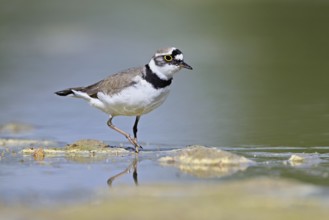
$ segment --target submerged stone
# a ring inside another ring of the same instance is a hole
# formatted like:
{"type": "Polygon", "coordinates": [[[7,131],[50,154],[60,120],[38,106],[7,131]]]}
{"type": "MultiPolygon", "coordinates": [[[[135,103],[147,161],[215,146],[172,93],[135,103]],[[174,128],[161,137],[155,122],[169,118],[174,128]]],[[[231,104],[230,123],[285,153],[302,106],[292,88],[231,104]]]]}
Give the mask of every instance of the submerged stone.
{"type": "Polygon", "coordinates": [[[304,162],[305,158],[304,156],[293,154],[289,159],[289,161],[293,162],[297,162],[300,163],[304,162]]]}
{"type": "Polygon", "coordinates": [[[10,123],[8,123],[1,125],[0,126],[0,132],[3,133],[10,133],[14,134],[21,133],[30,132],[34,130],[34,126],[33,126],[29,124],[14,122],[10,123]]]}
{"type": "Polygon", "coordinates": [[[83,139],[75,142],[66,146],[65,149],[68,150],[89,151],[96,150],[101,150],[107,148],[109,148],[109,145],[104,143],[104,142],[96,140],[90,139],[83,139]]]}
{"type": "Polygon", "coordinates": [[[33,158],[38,161],[40,161],[44,159],[45,155],[45,153],[43,149],[41,148],[37,148],[39,149],[35,149],[33,154],[33,158]]]}
{"type": "Polygon", "coordinates": [[[172,165],[178,168],[182,171],[191,175],[201,177],[213,177],[224,176],[229,175],[238,171],[244,170],[254,162],[242,156],[241,156],[225,151],[212,147],[207,147],[198,145],[194,145],[186,148],[172,151],[172,155],[163,157],[159,159],[159,162],[164,165],[172,165]]]}
{"type": "Polygon", "coordinates": [[[319,154],[315,153],[300,153],[296,154],[292,154],[288,160],[288,164],[292,165],[290,166],[303,167],[310,167],[320,163],[321,161],[319,154]]]}
{"type": "Polygon", "coordinates": [[[56,146],[59,144],[55,142],[48,140],[42,140],[26,139],[22,139],[4,138],[0,138],[0,146],[11,147],[18,147],[35,146],[56,146]]]}

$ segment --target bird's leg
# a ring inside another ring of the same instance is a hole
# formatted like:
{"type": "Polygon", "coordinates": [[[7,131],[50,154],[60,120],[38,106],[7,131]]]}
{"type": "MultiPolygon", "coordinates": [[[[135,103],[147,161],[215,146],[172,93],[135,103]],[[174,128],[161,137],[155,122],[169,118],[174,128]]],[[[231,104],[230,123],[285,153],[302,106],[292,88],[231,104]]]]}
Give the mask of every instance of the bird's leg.
{"type": "Polygon", "coordinates": [[[107,125],[114,130],[118,132],[126,137],[130,143],[131,143],[135,146],[135,150],[138,154],[139,147],[140,147],[136,140],[132,138],[131,137],[129,134],[120,129],[113,125],[112,121],[113,117],[111,115],[108,121],[107,120],[107,125]]]}
{"type": "MultiPolygon", "coordinates": [[[[137,138],[138,125],[139,119],[140,121],[140,116],[136,116],[135,122],[133,128],[134,140],[137,144],[138,143],[137,138]]],[[[142,146],[139,145],[139,148],[143,149],[142,146]]]]}
{"type": "Polygon", "coordinates": [[[141,116],[136,116],[135,122],[133,128],[134,139],[137,143],[137,138],[138,124],[140,117],[141,116]]]}

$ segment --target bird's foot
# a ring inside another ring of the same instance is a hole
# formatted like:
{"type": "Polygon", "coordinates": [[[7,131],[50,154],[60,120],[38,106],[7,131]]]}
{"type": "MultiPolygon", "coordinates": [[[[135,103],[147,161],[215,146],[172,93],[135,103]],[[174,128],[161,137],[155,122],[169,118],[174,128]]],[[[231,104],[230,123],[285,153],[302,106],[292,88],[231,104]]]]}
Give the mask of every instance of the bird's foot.
{"type": "Polygon", "coordinates": [[[140,145],[138,143],[136,138],[131,138],[131,136],[127,136],[127,138],[131,144],[133,144],[135,148],[135,152],[138,153],[140,149],[142,149],[144,148],[140,145]]]}
{"type": "Polygon", "coordinates": [[[140,145],[136,145],[138,146],[135,145],[135,151],[137,153],[141,150],[144,148],[140,145]]]}
{"type": "Polygon", "coordinates": [[[137,140],[134,139],[134,143],[133,144],[135,147],[135,152],[138,153],[139,151],[140,150],[144,148],[142,146],[138,144],[137,140]]]}

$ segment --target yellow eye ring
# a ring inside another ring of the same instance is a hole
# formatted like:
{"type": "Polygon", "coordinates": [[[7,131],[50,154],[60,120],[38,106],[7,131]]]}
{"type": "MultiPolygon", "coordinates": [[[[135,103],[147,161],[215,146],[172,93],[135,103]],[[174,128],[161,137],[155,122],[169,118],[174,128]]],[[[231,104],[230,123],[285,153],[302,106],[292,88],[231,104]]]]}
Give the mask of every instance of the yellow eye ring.
{"type": "Polygon", "coordinates": [[[164,60],[168,62],[172,61],[173,57],[170,55],[165,55],[164,58],[164,60]]]}

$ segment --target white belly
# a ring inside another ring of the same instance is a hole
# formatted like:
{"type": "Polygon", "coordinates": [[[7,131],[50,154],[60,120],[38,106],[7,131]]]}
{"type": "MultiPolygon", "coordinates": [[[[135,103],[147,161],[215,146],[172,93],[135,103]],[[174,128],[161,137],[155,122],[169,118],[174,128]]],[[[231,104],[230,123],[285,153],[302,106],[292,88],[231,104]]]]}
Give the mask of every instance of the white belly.
{"type": "Polygon", "coordinates": [[[120,93],[110,96],[101,92],[97,93],[98,99],[91,98],[89,101],[91,105],[103,111],[108,114],[113,116],[122,115],[131,116],[138,115],[142,115],[147,113],[153,110],[158,107],[164,102],[170,92],[168,87],[161,89],[155,89],[148,83],[144,81],[140,81],[133,86],[123,89],[120,93]]]}

